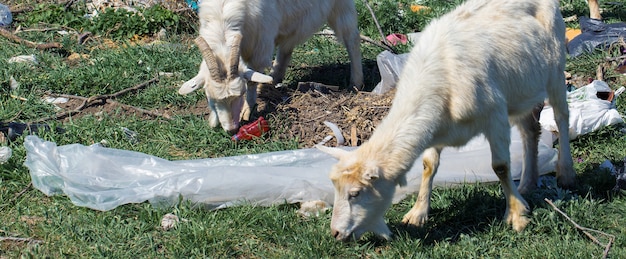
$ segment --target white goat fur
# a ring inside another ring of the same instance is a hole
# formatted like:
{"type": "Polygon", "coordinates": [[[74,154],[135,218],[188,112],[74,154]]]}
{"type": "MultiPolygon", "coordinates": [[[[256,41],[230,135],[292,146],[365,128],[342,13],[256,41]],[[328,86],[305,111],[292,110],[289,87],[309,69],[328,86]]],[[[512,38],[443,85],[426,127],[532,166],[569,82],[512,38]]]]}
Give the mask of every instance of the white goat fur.
{"type": "MultiPolygon", "coordinates": [[[[353,0],[227,0],[203,0],[199,7],[200,35],[210,47],[220,66],[225,67],[231,66],[229,60],[233,38],[238,34],[242,35],[240,50],[240,73],[242,77],[246,68],[261,72],[271,67],[275,48],[278,48],[272,72],[272,78],[262,77],[259,83],[278,83],[282,81],[294,48],[309,38],[326,23],[334,30],[338,40],[346,46],[351,63],[351,83],[358,88],[362,87],[363,77],[361,64],[360,39],[357,23],[356,11],[353,0]]],[[[209,124],[216,128],[219,122],[226,131],[237,130],[239,121],[239,113],[243,107],[242,97],[245,91],[247,104],[252,108],[256,103],[257,83],[246,80],[227,80],[224,84],[212,80],[205,58],[201,65],[198,75],[184,84],[179,92],[183,94],[194,90],[203,84],[212,109],[209,124]]]]}
{"type": "Polygon", "coordinates": [[[425,29],[409,56],[397,85],[397,92],[390,111],[367,142],[353,152],[321,146],[319,148],[340,160],[332,169],[330,177],[335,187],[335,198],[331,226],[332,233],[339,241],[353,237],[358,238],[364,233],[370,231],[390,240],[391,234],[383,218],[385,211],[390,207],[395,187],[406,183],[405,175],[419,155],[423,154],[424,169],[418,198],[414,206],[403,218],[404,224],[420,226],[427,220],[433,179],[438,167],[440,151],[447,146],[462,146],[477,134],[484,134],[490,145],[492,156],[492,166],[501,183],[507,204],[505,219],[517,231],[523,230],[528,223],[526,202],[520,194],[535,188],[537,180],[537,149],[540,127],[532,112],[547,98],[554,109],[559,131],[560,152],[557,164],[557,175],[560,186],[573,186],[575,178],[568,137],[568,107],[566,102],[564,36],[565,29],[557,0],[469,0],[453,11],[434,21],[425,29]],[[524,144],[522,178],[518,192],[510,176],[510,124],[518,125],[524,144]]]}

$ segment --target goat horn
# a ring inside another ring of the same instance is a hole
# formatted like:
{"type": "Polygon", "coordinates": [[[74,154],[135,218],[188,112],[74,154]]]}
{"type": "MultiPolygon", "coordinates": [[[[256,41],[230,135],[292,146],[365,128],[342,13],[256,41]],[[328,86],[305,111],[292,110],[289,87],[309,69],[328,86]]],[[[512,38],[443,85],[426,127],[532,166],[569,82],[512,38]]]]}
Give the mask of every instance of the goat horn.
{"type": "Polygon", "coordinates": [[[209,69],[212,79],[217,82],[223,82],[225,78],[222,71],[212,50],[205,40],[200,36],[194,40],[200,51],[209,69]]]}
{"type": "Polygon", "coordinates": [[[233,42],[231,48],[230,65],[229,76],[230,78],[234,78],[239,76],[239,68],[240,50],[241,38],[242,40],[242,35],[238,33],[234,37],[233,42]]]}

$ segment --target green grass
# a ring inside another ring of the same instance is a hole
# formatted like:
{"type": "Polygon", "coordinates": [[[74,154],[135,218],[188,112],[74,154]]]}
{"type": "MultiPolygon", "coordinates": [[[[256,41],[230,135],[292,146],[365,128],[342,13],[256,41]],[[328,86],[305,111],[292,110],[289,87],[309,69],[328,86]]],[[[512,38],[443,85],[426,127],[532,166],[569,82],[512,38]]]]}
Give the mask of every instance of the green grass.
{"type": "MultiPolygon", "coordinates": [[[[581,137],[572,142],[572,151],[576,164],[578,187],[572,191],[546,188],[526,197],[532,207],[531,222],[525,231],[518,234],[501,220],[506,205],[498,184],[466,184],[452,188],[436,188],[433,193],[431,218],[424,228],[408,229],[399,223],[417,197],[411,196],[391,208],[385,216],[396,239],[389,243],[368,233],[359,242],[337,243],[329,233],[330,212],[318,218],[301,218],[296,213],[297,205],[285,204],[268,207],[244,205],[212,212],[184,201],[173,208],[156,208],[148,203],[124,205],[110,211],[103,212],[75,206],[64,196],[47,196],[28,185],[31,181],[28,169],[23,165],[26,154],[21,137],[6,144],[13,149],[13,156],[7,163],[0,165],[0,237],[32,238],[42,243],[0,241],[0,258],[57,258],[61,257],[96,258],[224,258],[483,258],[594,258],[602,256],[603,250],[542,200],[545,196],[554,200],[556,205],[580,225],[617,236],[608,255],[612,258],[626,258],[626,198],[623,192],[611,191],[616,180],[604,169],[598,167],[605,159],[617,164],[626,156],[626,139],[621,126],[611,126],[581,137]],[[167,232],[160,228],[161,217],[167,213],[172,213],[186,220],[167,232]]],[[[173,77],[160,77],[158,82],[115,100],[147,109],[189,109],[205,98],[201,91],[184,97],[176,93],[178,86],[196,73],[200,55],[190,41],[194,36],[193,25],[174,29],[162,45],[144,46],[131,39],[117,39],[113,47],[103,47],[110,34],[97,32],[84,46],[76,44],[75,35],[63,36],[53,31],[23,31],[19,36],[32,41],[56,41],[64,44],[63,50],[40,51],[0,38],[0,121],[32,121],[56,114],[54,107],[39,100],[45,92],[90,96],[113,93],[151,79],[160,72],[173,72],[173,77]],[[8,64],[7,58],[31,54],[37,57],[39,64],[8,64]],[[66,59],[73,53],[89,55],[86,59],[71,65],[66,59]],[[21,84],[18,90],[9,90],[11,75],[21,84]],[[25,97],[27,101],[16,99],[10,95],[25,97]]],[[[280,127],[267,137],[251,142],[233,143],[223,131],[209,128],[204,117],[180,113],[170,120],[141,118],[124,115],[121,111],[116,114],[94,114],[51,123],[65,129],[65,133],[40,132],[39,137],[62,145],[76,143],[87,145],[106,140],[110,147],[141,152],[172,160],[219,157],[299,148],[296,139],[279,139],[280,127]],[[140,142],[131,142],[121,131],[122,126],[138,132],[140,142]]],[[[318,35],[295,50],[294,60],[286,78],[288,85],[293,87],[298,81],[317,81],[344,87],[348,85],[348,59],[344,48],[324,37],[318,35]]],[[[410,1],[371,1],[385,33],[421,30],[431,19],[444,13],[462,1],[425,1],[421,3],[432,8],[431,13],[419,15],[410,13],[410,1]]],[[[13,28],[65,28],[78,25],[75,16],[51,17],[29,13],[15,16],[13,28]],[[49,17],[41,24],[28,21],[49,17]]],[[[568,61],[567,71],[585,77],[594,77],[596,69],[605,57],[617,53],[599,52],[568,61]]],[[[381,48],[364,43],[362,47],[366,74],[366,89],[372,89],[379,79],[374,61],[381,48]]],[[[606,21],[626,21],[625,0],[619,0],[621,6],[601,1],[606,21]]],[[[378,40],[379,36],[362,1],[357,0],[362,33],[378,40]]],[[[564,16],[589,14],[583,0],[561,0],[564,16]]],[[[614,89],[626,84],[623,76],[609,71],[606,80],[614,89]]],[[[623,114],[626,108],[622,97],[617,101],[618,111],[623,114]]],[[[279,124],[279,118],[269,117],[272,123],[279,124]]],[[[26,0],[12,3],[35,4],[26,0]]]]}

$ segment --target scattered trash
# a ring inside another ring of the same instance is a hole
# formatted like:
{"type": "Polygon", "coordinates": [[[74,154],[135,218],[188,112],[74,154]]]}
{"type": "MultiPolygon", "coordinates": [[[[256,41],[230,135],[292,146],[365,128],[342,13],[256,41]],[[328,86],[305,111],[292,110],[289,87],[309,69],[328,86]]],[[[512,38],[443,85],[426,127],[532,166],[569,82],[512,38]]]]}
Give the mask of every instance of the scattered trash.
{"type": "Polygon", "coordinates": [[[387,92],[395,87],[398,80],[403,67],[408,57],[408,53],[398,55],[386,50],[377,55],[377,63],[381,76],[381,80],[372,91],[371,93],[382,94],[387,92]]]}
{"type": "Polygon", "coordinates": [[[168,213],[164,215],[161,221],[161,226],[164,231],[167,231],[172,228],[176,226],[176,224],[182,221],[182,222],[186,222],[189,220],[183,219],[179,219],[179,217],[171,213],[168,213]]]}
{"type": "MultiPolygon", "coordinates": [[[[0,132],[4,133],[9,139],[9,140],[14,141],[18,137],[24,134],[25,132],[30,133],[36,133],[40,130],[47,131],[51,131],[51,127],[46,124],[31,124],[15,122],[3,123],[5,122],[0,122],[0,132]]],[[[66,131],[63,129],[58,127],[54,130],[58,133],[63,133],[66,131]]]]}
{"type": "Polygon", "coordinates": [[[186,2],[189,8],[191,8],[193,11],[198,12],[198,6],[200,5],[201,1],[201,0],[196,1],[192,0],[186,0],[186,2]]]}
{"type": "MultiPolygon", "coordinates": [[[[611,97],[612,101],[605,100],[598,97],[605,96],[607,99],[611,95],[609,91],[612,91],[605,82],[598,80],[594,80],[589,84],[567,93],[568,97],[568,105],[570,114],[569,119],[569,133],[571,140],[581,135],[586,134],[606,126],[624,122],[621,116],[615,107],[615,94],[611,97]]],[[[540,123],[543,128],[551,132],[558,132],[551,105],[545,105],[540,115],[540,123]]]]}
{"type": "Polygon", "coordinates": [[[122,127],[122,130],[127,139],[133,144],[135,144],[139,142],[139,133],[131,130],[125,127],[122,127]]]}
{"type": "MultiPolygon", "coordinates": [[[[306,92],[315,90],[325,94],[330,93],[330,91],[339,91],[339,86],[328,85],[320,83],[314,82],[299,82],[297,86],[297,90],[301,92],[306,92]]],[[[277,84],[277,88],[279,87],[277,84]]]]}
{"type": "Polygon", "coordinates": [[[1,148],[0,146],[0,164],[2,164],[8,161],[12,155],[12,149],[6,146],[2,146],[1,148]]]}
{"type": "Polygon", "coordinates": [[[109,145],[108,141],[103,139],[103,140],[100,141],[100,142],[92,144],[92,145],[89,146],[94,147],[108,147],[109,145]]]}
{"type": "Polygon", "coordinates": [[[341,146],[345,143],[345,139],[343,136],[341,131],[337,125],[328,121],[324,121],[323,123],[333,131],[333,133],[337,140],[337,146],[341,146]]]}
{"type": "Polygon", "coordinates": [[[427,13],[430,12],[430,8],[426,6],[416,4],[412,4],[410,7],[411,11],[414,12],[423,12],[427,13]]]}
{"type": "Polygon", "coordinates": [[[10,89],[13,90],[13,91],[18,89],[19,88],[19,84],[16,79],[12,76],[10,76],[10,89]]]}
{"type": "Polygon", "coordinates": [[[414,45],[416,44],[421,36],[421,32],[412,32],[414,33],[409,33],[408,32],[407,37],[410,43],[412,43],[414,45]]]}
{"type": "Polygon", "coordinates": [[[591,83],[569,93],[568,94],[568,102],[576,101],[580,101],[592,99],[598,99],[607,101],[612,102],[614,98],[614,93],[613,91],[606,82],[598,80],[593,80],[591,83]]]}
{"type": "Polygon", "coordinates": [[[600,169],[605,169],[611,172],[611,174],[615,174],[616,173],[616,169],[614,165],[607,159],[608,160],[603,161],[599,166],[600,169]]]}
{"type": "Polygon", "coordinates": [[[588,17],[580,17],[579,21],[582,33],[569,41],[567,47],[568,52],[571,57],[576,57],[584,53],[590,53],[599,48],[602,49],[608,49],[609,46],[620,41],[620,39],[626,38],[626,23],[620,22],[621,23],[606,24],[599,20],[592,19],[588,17]]]}
{"type": "Polygon", "coordinates": [[[59,104],[66,103],[70,100],[68,98],[62,97],[58,97],[46,96],[42,98],[44,102],[45,102],[53,104],[59,104]]]}
{"type": "Polygon", "coordinates": [[[613,191],[626,190],[626,158],[622,159],[623,163],[621,166],[617,166],[613,164],[608,160],[606,160],[599,165],[599,168],[608,170],[611,174],[612,175],[616,177],[616,184],[613,189],[613,191]]]}
{"type": "Polygon", "coordinates": [[[236,134],[232,136],[232,140],[236,141],[243,140],[250,140],[254,138],[259,137],[264,133],[269,131],[269,125],[267,121],[261,116],[257,120],[253,122],[246,125],[242,126],[236,134]]]}
{"type": "Polygon", "coordinates": [[[386,36],[387,41],[394,46],[398,44],[406,44],[408,43],[408,39],[406,35],[398,33],[393,33],[386,36]]]}
{"type": "Polygon", "coordinates": [[[9,59],[8,58],[8,63],[25,63],[38,64],[38,62],[36,56],[33,54],[29,55],[22,55],[13,57],[9,59]]]}
{"type": "Polygon", "coordinates": [[[11,24],[12,22],[12,15],[10,10],[9,7],[0,3],[0,27],[5,27],[11,24]]]}
{"type": "Polygon", "coordinates": [[[325,202],[320,200],[317,200],[313,201],[309,201],[301,203],[300,209],[296,211],[297,214],[301,216],[306,218],[315,217],[319,217],[320,215],[325,213],[330,210],[330,206],[325,202]]]}
{"type": "Polygon", "coordinates": [[[159,72],[158,74],[159,76],[168,77],[180,76],[182,74],[179,72],[159,72]]]}
{"type": "Polygon", "coordinates": [[[566,43],[568,43],[577,36],[581,34],[582,33],[581,29],[575,28],[566,28],[566,43]]]}

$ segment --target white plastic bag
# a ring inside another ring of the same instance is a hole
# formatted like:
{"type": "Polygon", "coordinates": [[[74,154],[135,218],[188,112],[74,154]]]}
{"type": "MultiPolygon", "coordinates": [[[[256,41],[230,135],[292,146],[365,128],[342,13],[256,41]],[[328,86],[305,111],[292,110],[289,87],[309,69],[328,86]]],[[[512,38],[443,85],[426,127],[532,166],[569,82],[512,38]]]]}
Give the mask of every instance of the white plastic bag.
{"type": "MultiPolygon", "coordinates": [[[[619,113],[614,107],[614,103],[600,99],[596,96],[597,92],[610,92],[611,90],[605,82],[596,80],[591,83],[568,93],[569,119],[569,135],[571,139],[577,138],[578,136],[595,131],[602,127],[615,124],[622,123],[623,119],[619,113]]],[[[551,132],[559,132],[556,124],[552,107],[547,104],[542,111],[540,117],[540,122],[543,128],[551,132]]]]}
{"type": "MultiPolygon", "coordinates": [[[[78,144],[59,146],[51,142],[43,141],[35,135],[26,136],[24,143],[27,153],[25,164],[30,170],[33,186],[47,195],[66,194],[75,205],[106,211],[123,204],[149,201],[157,207],[167,207],[176,204],[180,197],[211,209],[228,207],[245,202],[265,206],[284,203],[294,203],[318,200],[333,204],[334,188],[328,176],[331,167],[337,160],[316,149],[305,149],[228,157],[192,160],[170,161],[142,153],[96,146],[85,146],[78,144]]],[[[449,148],[442,150],[440,169],[433,183],[438,186],[471,182],[492,182],[498,180],[491,167],[491,157],[488,144],[481,135],[471,141],[461,149],[449,148]]],[[[422,165],[421,156],[407,175],[407,186],[397,188],[393,202],[398,202],[407,195],[417,192],[421,181],[422,165]]],[[[521,168],[522,145],[517,128],[512,131],[511,158],[511,170],[514,179],[519,179],[521,168]]],[[[557,151],[541,142],[539,149],[539,169],[542,174],[554,171],[557,151]]]]}
{"type": "Polygon", "coordinates": [[[372,93],[382,94],[394,88],[398,80],[403,67],[405,62],[408,57],[408,53],[397,55],[389,51],[385,50],[377,55],[377,64],[381,76],[381,80],[372,91],[372,93]]]}

